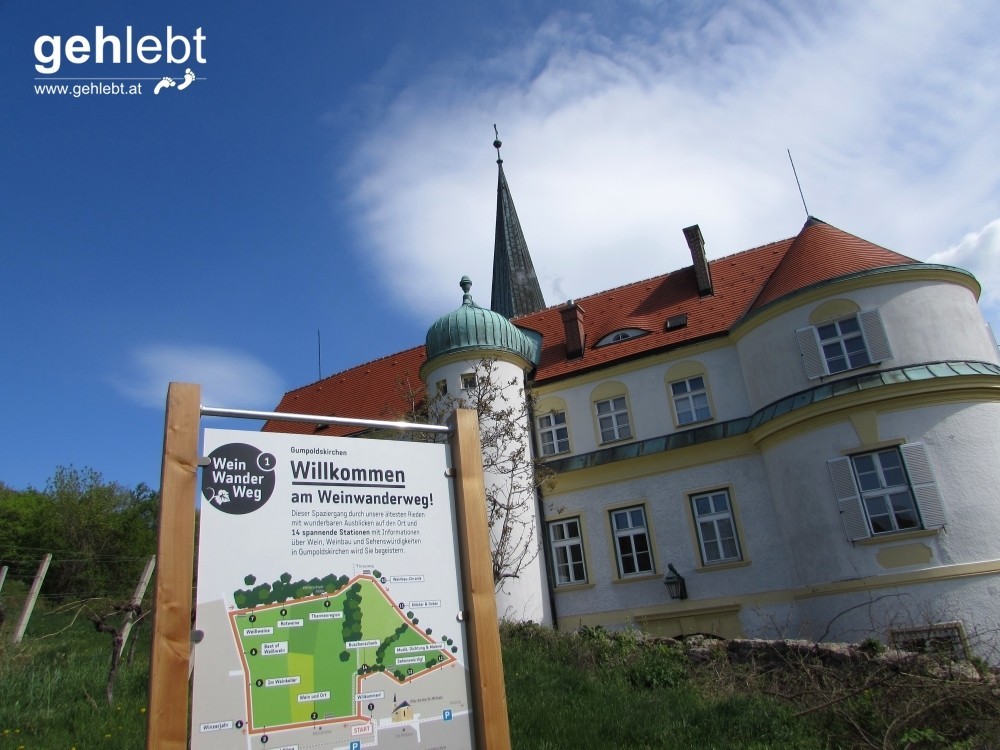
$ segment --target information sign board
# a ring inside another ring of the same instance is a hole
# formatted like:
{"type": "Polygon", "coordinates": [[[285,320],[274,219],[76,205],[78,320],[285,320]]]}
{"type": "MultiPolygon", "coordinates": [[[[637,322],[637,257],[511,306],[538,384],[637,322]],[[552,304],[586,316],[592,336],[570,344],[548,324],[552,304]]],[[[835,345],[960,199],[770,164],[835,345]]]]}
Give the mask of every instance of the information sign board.
{"type": "Polygon", "coordinates": [[[438,444],[205,429],[200,518],[196,627],[203,636],[194,651],[191,750],[221,750],[229,748],[384,747],[470,748],[473,735],[466,642],[459,615],[461,587],[447,446],[438,444]]]}

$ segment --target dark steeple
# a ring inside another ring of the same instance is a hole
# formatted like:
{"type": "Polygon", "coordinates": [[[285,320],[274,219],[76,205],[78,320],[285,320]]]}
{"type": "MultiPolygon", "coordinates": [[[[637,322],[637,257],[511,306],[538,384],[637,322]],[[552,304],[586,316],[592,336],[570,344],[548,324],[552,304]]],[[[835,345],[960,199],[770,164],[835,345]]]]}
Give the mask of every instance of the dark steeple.
{"type": "Polygon", "coordinates": [[[493,144],[498,152],[498,187],[491,309],[509,319],[541,310],[546,307],[504,173],[499,151],[502,144],[498,137],[493,144]]]}

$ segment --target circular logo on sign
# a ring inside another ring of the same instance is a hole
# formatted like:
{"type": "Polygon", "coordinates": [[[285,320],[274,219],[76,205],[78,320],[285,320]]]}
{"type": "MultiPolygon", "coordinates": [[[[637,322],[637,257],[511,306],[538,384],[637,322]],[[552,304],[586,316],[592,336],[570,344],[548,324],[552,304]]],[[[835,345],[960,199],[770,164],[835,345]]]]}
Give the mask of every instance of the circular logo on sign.
{"type": "Polygon", "coordinates": [[[209,454],[209,464],[203,472],[202,491],[204,498],[216,508],[230,514],[245,514],[257,510],[270,498],[275,486],[274,467],[276,463],[274,456],[248,444],[232,443],[217,448],[209,454]]]}

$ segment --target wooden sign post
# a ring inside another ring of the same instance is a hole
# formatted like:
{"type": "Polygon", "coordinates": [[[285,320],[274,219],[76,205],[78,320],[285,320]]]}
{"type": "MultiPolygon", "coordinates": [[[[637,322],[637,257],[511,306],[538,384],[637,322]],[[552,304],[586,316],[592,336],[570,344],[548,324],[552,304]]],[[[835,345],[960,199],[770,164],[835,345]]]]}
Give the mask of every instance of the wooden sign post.
{"type": "Polygon", "coordinates": [[[194,553],[195,507],[197,476],[200,414],[200,386],[191,384],[170,383],[167,398],[161,483],[160,512],[147,730],[147,749],[152,750],[185,750],[188,746],[188,717],[189,671],[194,553]]]}
{"type": "MultiPolygon", "coordinates": [[[[168,391],[161,490],[161,502],[147,737],[148,750],[185,750],[188,746],[189,712],[189,675],[197,473],[201,415],[221,412],[200,406],[200,389],[197,385],[172,383],[168,391]]],[[[468,661],[475,741],[478,750],[509,750],[511,745],[491,559],[478,420],[475,411],[464,409],[455,412],[449,423],[451,460],[454,471],[455,523],[461,573],[463,619],[466,625],[468,661]]],[[[322,420],[332,418],[243,411],[232,415],[264,419],[322,420]]],[[[426,429],[426,425],[398,425],[405,429],[426,429]]]]}
{"type": "Polygon", "coordinates": [[[501,655],[490,543],[485,502],[485,488],[478,420],[474,409],[458,409],[448,423],[453,429],[450,438],[453,465],[456,471],[455,498],[463,592],[466,611],[466,624],[470,647],[473,707],[476,742],[478,750],[508,750],[511,746],[503,667],[501,655]]]}

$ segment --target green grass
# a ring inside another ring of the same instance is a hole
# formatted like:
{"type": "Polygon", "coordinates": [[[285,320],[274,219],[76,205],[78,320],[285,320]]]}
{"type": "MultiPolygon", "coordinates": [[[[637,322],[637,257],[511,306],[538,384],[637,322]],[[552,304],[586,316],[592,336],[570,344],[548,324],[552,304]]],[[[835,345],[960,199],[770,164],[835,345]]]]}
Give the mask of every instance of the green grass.
{"type": "Polygon", "coordinates": [[[148,627],[138,628],[133,659],[121,666],[115,686],[113,705],[107,703],[106,690],[111,654],[111,635],[99,632],[82,616],[73,621],[72,613],[47,614],[36,611],[21,645],[14,646],[10,642],[14,627],[11,616],[0,634],[0,750],[87,750],[94,748],[125,750],[144,747],[147,701],[149,658],[148,627]]]}
{"type": "MultiPolygon", "coordinates": [[[[504,629],[503,646],[513,744],[518,750],[536,748],[703,748],[763,750],[770,748],[820,748],[824,746],[779,706],[760,699],[734,698],[715,700],[698,695],[688,683],[686,668],[675,651],[666,647],[646,652],[640,659],[636,640],[611,638],[604,634],[574,638],[532,626],[504,629]]],[[[141,749],[145,743],[149,629],[141,626],[132,661],[122,666],[116,683],[113,706],[104,698],[110,657],[110,635],[99,633],[81,616],[67,630],[71,615],[37,613],[21,647],[10,646],[11,621],[0,636],[0,750],[141,749]]]]}
{"type": "Polygon", "coordinates": [[[686,658],[668,646],[641,648],[637,638],[612,636],[598,629],[577,638],[534,627],[514,626],[503,630],[503,651],[512,742],[518,750],[586,747],[591,750],[628,748],[746,750],[825,748],[826,744],[807,722],[792,718],[788,708],[760,697],[715,698],[701,695],[688,682],[686,658]]]}
{"type": "MultiPolygon", "coordinates": [[[[907,674],[887,692],[846,690],[857,683],[837,684],[835,673],[826,671],[819,701],[836,688],[845,696],[837,712],[810,712],[798,719],[793,713],[807,705],[771,698],[767,694],[798,691],[809,669],[773,674],[766,668],[718,663],[694,667],[675,645],[645,643],[634,632],[612,634],[597,628],[568,635],[532,625],[507,625],[501,631],[510,724],[514,750],[608,749],[707,750],[819,750],[860,747],[883,746],[879,727],[885,715],[913,715],[913,721],[885,740],[890,748],[967,750],[999,747],[1000,702],[989,684],[924,679],[917,692],[907,690],[917,675],[907,674]],[[938,700],[932,713],[920,712],[932,698],[938,700]],[[863,739],[854,729],[867,726],[863,739]]],[[[141,750],[145,744],[149,633],[148,623],[138,628],[133,658],[121,666],[111,706],[105,696],[111,649],[109,634],[98,633],[83,615],[71,623],[72,613],[36,613],[22,645],[10,645],[13,617],[0,632],[0,750],[141,750]]],[[[848,672],[845,679],[868,679],[848,672]]]]}

